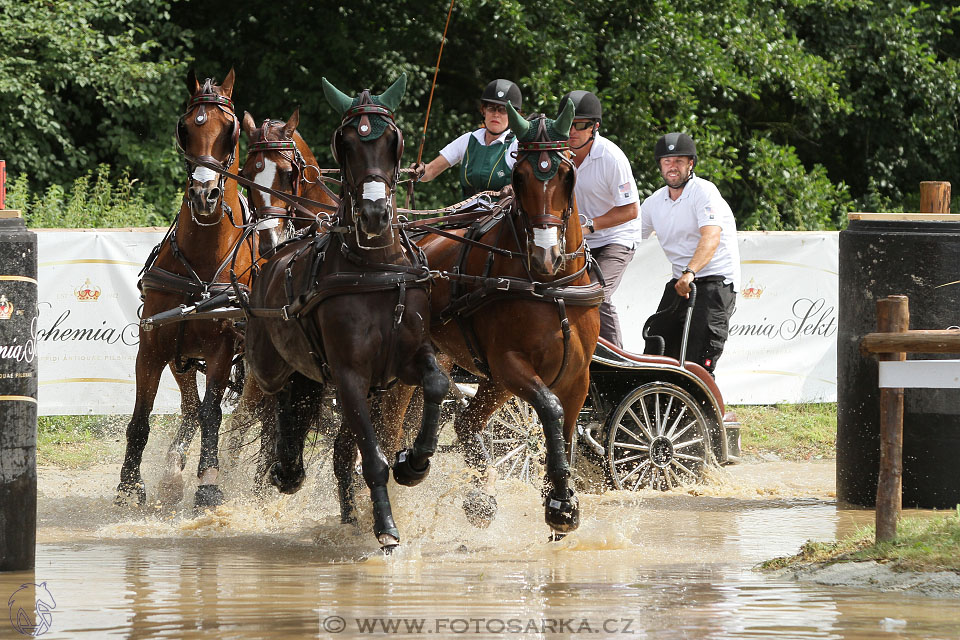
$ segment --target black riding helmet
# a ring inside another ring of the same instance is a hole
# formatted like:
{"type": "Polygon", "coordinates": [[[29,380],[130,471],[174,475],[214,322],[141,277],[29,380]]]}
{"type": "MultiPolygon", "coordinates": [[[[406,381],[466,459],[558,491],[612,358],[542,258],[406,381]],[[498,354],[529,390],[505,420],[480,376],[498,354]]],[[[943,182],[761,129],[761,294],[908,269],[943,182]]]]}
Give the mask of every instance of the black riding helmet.
{"type": "Polygon", "coordinates": [[[568,100],[574,102],[575,112],[574,118],[585,119],[592,119],[599,122],[602,118],[602,107],[600,101],[596,95],[589,91],[580,90],[576,90],[567,93],[560,99],[558,111],[558,116],[563,110],[568,100]]]}
{"type": "Polygon", "coordinates": [[[520,109],[522,102],[522,96],[520,90],[516,84],[509,80],[503,79],[496,79],[488,84],[483,91],[481,97],[481,102],[488,102],[496,104],[506,105],[509,100],[516,109],[520,109]]]}
{"type": "Polygon", "coordinates": [[[656,143],[654,152],[656,165],[657,164],[659,168],[659,159],[666,157],[670,157],[685,156],[692,157],[695,165],[697,160],[697,155],[695,142],[689,135],[679,132],[672,132],[660,137],[656,143]]]}

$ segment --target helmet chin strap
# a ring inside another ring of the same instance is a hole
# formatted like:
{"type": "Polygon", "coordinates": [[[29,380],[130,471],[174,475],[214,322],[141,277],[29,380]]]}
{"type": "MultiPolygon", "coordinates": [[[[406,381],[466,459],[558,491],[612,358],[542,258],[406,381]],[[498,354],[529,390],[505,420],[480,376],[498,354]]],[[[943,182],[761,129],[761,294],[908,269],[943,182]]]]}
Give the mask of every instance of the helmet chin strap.
{"type": "Polygon", "coordinates": [[[594,126],[591,130],[592,130],[591,136],[582,144],[578,146],[570,146],[569,148],[575,151],[581,149],[589,144],[594,141],[599,128],[598,126],[594,126]]]}
{"type": "Polygon", "coordinates": [[[669,187],[667,188],[683,189],[688,182],[694,177],[695,177],[695,173],[692,167],[686,179],[681,184],[674,188],[665,181],[665,185],[669,187]]]}

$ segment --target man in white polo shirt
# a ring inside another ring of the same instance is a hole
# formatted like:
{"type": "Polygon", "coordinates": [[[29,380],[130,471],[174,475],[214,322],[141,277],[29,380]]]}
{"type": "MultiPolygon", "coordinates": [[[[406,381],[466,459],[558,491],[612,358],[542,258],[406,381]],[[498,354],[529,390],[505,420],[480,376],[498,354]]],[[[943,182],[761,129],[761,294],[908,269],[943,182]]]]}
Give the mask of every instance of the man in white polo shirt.
{"type": "MultiPolygon", "coordinates": [[[[696,294],[685,360],[697,362],[712,374],[728,335],[729,320],[734,311],[740,279],[740,262],[735,222],[731,209],[713,183],[694,175],[697,154],[694,140],[684,133],[667,133],[655,145],[655,159],[666,184],[641,204],[641,233],[645,240],[654,231],[672,267],[673,277],[667,284],[657,311],[646,323],[645,329],[649,334],[661,336],[665,342],[665,355],[679,358],[686,307],[680,298],[689,298],[691,281],[696,284],[696,294]]],[[[647,339],[645,352],[658,352],[659,342],[647,339]]]]}
{"type": "Polygon", "coordinates": [[[601,102],[592,92],[579,90],[567,93],[560,101],[558,115],[570,100],[575,104],[575,116],[570,130],[569,145],[574,154],[573,161],[577,169],[574,193],[578,212],[585,221],[583,231],[587,244],[603,275],[605,300],[599,308],[601,321],[600,336],[622,348],[622,342],[618,317],[611,301],[626,268],[634,255],[637,230],[638,205],[639,199],[636,184],[629,162],[620,147],[598,133],[602,114],[601,102]]]}

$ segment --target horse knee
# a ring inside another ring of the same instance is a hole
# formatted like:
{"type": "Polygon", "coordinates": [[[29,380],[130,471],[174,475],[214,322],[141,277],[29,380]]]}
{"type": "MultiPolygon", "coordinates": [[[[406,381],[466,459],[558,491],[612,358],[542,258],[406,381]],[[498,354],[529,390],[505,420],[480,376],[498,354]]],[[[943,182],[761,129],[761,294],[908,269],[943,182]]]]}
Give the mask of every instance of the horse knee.
{"type": "Polygon", "coordinates": [[[430,403],[439,405],[448,392],[450,384],[449,378],[438,368],[434,368],[426,373],[423,378],[422,384],[425,403],[430,403]]]}

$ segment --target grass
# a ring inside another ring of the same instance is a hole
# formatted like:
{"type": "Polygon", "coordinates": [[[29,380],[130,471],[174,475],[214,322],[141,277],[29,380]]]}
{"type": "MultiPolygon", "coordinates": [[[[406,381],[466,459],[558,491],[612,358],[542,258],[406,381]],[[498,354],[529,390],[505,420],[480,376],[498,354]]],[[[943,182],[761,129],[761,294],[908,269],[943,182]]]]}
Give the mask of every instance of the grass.
{"type": "Polygon", "coordinates": [[[742,449],[745,454],[773,454],[785,460],[804,460],[836,457],[837,412],[835,403],[810,403],[790,405],[741,405],[728,408],[735,412],[742,425],[741,431],[742,449]]]}
{"type": "Polygon", "coordinates": [[[903,517],[897,525],[897,535],[894,541],[875,544],[875,528],[866,526],[850,536],[833,543],[806,542],[797,555],[770,560],[760,565],[766,569],[776,569],[813,564],[866,561],[872,560],[883,563],[890,563],[895,568],[904,570],[927,571],[943,570],[960,572],[960,504],[955,512],[927,517],[903,517]]]}
{"type": "MultiPolygon", "coordinates": [[[[83,469],[98,464],[122,461],[125,444],[125,427],[128,416],[99,416],[78,415],[74,416],[41,416],[38,420],[37,449],[37,465],[51,465],[69,469],[83,469]]],[[[171,430],[174,424],[179,424],[179,416],[151,416],[151,429],[171,430]]]]}

